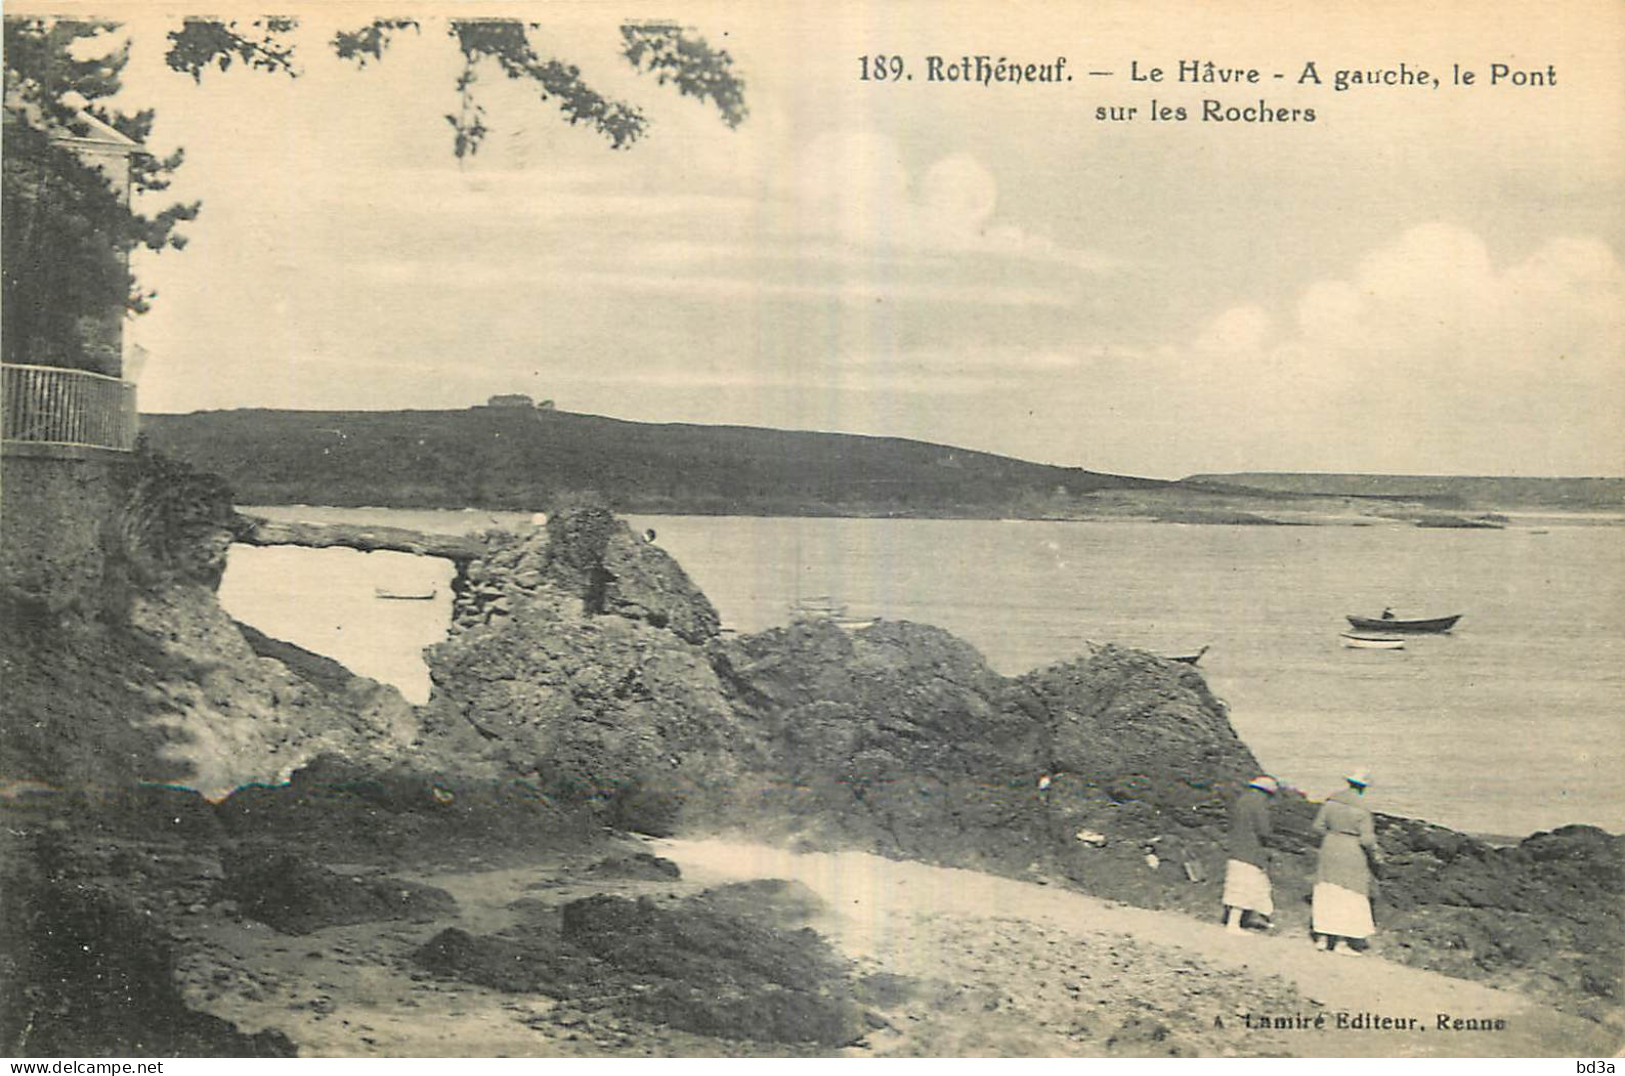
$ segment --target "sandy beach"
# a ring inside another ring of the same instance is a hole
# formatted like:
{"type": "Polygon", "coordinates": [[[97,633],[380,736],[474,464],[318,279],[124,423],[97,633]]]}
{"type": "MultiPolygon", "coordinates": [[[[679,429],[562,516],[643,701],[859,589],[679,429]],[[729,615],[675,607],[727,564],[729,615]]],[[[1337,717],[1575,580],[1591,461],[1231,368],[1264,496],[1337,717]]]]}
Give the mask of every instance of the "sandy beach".
{"type": "Polygon", "coordinates": [[[664,901],[755,878],[787,880],[792,919],[827,936],[848,962],[865,1004],[867,1033],[842,1047],[812,1052],[850,1056],[1605,1056],[1620,1046],[1608,1030],[1522,996],[1369,957],[1349,961],[1315,950],[1304,936],[1228,935],[1215,923],[1100,900],[1061,887],[854,853],[796,854],[772,846],[712,839],[637,842],[682,868],[682,879],[602,881],[584,871],[584,860],[557,859],[531,866],[410,875],[455,895],[459,911],[453,920],[337,926],[295,938],[208,908],[187,923],[182,978],[188,1002],[247,1031],[281,1030],[312,1056],[669,1056],[795,1054],[806,1050],[687,1032],[631,1018],[601,1002],[509,993],[429,975],[409,956],[447,925],[480,934],[511,929],[537,910],[601,892],[664,901]],[[1442,1016],[1476,1023],[1481,1030],[1440,1030],[1442,1016]]]}

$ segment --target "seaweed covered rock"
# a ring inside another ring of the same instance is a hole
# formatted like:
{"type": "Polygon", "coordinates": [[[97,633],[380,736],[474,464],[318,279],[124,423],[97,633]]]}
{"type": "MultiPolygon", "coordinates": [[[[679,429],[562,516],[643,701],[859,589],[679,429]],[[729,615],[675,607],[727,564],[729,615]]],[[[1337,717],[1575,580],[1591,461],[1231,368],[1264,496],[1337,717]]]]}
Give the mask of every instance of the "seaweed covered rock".
{"type": "Polygon", "coordinates": [[[714,664],[774,749],[770,763],[783,779],[759,789],[759,812],[812,845],[859,845],[888,854],[1015,873],[1033,870],[1070,877],[1092,892],[1146,904],[1191,906],[1210,899],[1223,863],[1221,844],[1230,798],[1258,766],[1197,672],[1147,654],[1110,647],[1012,681],[994,673],[974,648],[938,628],[888,621],[854,633],[816,620],[739,639],[716,650],[714,664]],[[1149,865],[1148,855],[1168,860],[1167,870],[1149,865]]]}
{"type": "Polygon", "coordinates": [[[598,962],[561,944],[555,934],[534,933],[518,938],[494,935],[475,935],[455,926],[439,932],[413,953],[413,961],[434,975],[512,993],[547,994],[553,996],[569,996],[576,988],[570,984],[602,981],[598,962]]]}
{"type": "Polygon", "coordinates": [[[534,922],[502,935],[476,936],[454,928],[441,932],[415,952],[414,960],[435,974],[517,993],[538,993],[573,1000],[589,1007],[608,1007],[648,1021],[724,1038],[838,1047],[861,1037],[866,1031],[862,1010],[853,999],[846,967],[823,938],[810,930],[782,930],[754,918],[721,910],[699,897],[661,907],[651,900],[598,895],[564,904],[556,928],[534,922]]]}
{"type": "Polygon", "coordinates": [[[640,852],[606,857],[587,867],[585,873],[593,877],[603,879],[671,881],[681,877],[681,871],[677,864],[668,859],[647,853],[640,852]]]}
{"type": "Polygon", "coordinates": [[[456,901],[443,889],[386,876],[341,875],[302,855],[247,844],[227,849],[223,857],[224,879],[219,890],[222,896],[236,901],[243,914],[287,934],[306,934],[325,927],[397,919],[422,922],[456,915],[456,901]]]}
{"type": "Polygon", "coordinates": [[[805,927],[827,911],[824,900],[803,882],[774,878],[760,878],[713,887],[692,898],[694,902],[722,914],[747,919],[777,927],[791,929],[805,927]]]}
{"type": "Polygon", "coordinates": [[[134,905],[129,897],[94,885],[69,883],[53,866],[61,849],[27,849],[7,840],[0,862],[5,899],[0,902],[0,1046],[9,1056],[216,1057],[292,1057],[296,1046],[277,1030],[245,1035],[225,1020],[189,1009],[176,982],[176,952],[158,924],[134,905]]]}
{"type": "Polygon", "coordinates": [[[429,865],[455,865],[467,861],[522,857],[543,850],[572,849],[589,841],[590,819],[571,815],[543,795],[533,782],[362,763],[324,755],[294,773],[287,785],[243,787],[216,807],[221,829],[232,841],[290,845],[317,857],[346,863],[405,862],[429,865]]]}
{"type": "Polygon", "coordinates": [[[1553,985],[1578,989],[1587,1012],[1616,1018],[1625,992],[1625,909],[1619,898],[1625,890],[1625,838],[1588,826],[1570,826],[1535,834],[1512,846],[1500,847],[1411,819],[1379,818],[1379,838],[1387,861],[1380,883],[1380,907],[1389,911],[1384,942],[1400,960],[1468,978],[1496,978],[1539,993],[1550,993],[1553,985]]]}

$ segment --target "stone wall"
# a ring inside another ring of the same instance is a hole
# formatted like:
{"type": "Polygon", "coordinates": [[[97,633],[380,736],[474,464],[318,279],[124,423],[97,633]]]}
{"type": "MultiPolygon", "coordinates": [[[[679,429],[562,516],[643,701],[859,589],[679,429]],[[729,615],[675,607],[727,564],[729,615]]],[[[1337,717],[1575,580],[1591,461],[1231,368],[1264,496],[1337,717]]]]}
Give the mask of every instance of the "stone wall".
{"type": "Polygon", "coordinates": [[[8,444],[0,464],[0,585],[16,597],[42,604],[51,611],[100,608],[105,595],[106,570],[114,509],[121,502],[123,479],[131,461],[128,454],[102,450],[8,444]]]}

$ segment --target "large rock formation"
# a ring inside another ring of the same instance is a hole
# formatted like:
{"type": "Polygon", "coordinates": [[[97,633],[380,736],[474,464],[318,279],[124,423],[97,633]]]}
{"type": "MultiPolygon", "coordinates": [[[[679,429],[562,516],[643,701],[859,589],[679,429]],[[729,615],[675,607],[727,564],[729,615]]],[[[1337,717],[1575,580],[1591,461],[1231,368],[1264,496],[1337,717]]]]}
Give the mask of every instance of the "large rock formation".
{"type": "Polygon", "coordinates": [[[604,508],[554,516],[548,528],[495,545],[489,557],[471,563],[458,591],[452,638],[428,653],[434,692],[422,718],[428,751],[475,772],[537,780],[549,793],[571,802],[600,802],[621,822],[635,821],[616,812],[635,811],[640,828],[663,832],[672,823],[677,791],[728,787],[761,760],[750,731],[740,725],[701,643],[718,632],[716,611],[669,556],[639,540],[604,508]]]}
{"type": "Polygon", "coordinates": [[[453,630],[487,623],[507,615],[526,599],[576,598],[581,616],[594,617],[608,614],[666,629],[688,643],[700,643],[719,634],[720,619],[709,601],[668,554],[638,538],[606,507],[589,501],[553,511],[544,529],[518,534],[497,531],[487,537],[489,555],[470,562],[459,577],[453,630]]]}
{"type": "Polygon", "coordinates": [[[804,842],[846,844],[941,863],[1070,878],[1094,892],[1153,905],[1201,902],[1222,863],[1219,846],[1230,797],[1258,768],[1198,673],[1147,654],[1105,646],[1082,658],[1010,680],[995,674],[973,647],[938,629],[900,621],[849,633],[828,622],[811,621],[741,639],[716,652],[714,660],[770,745],[777,779],[762,790],[766,819],[752,823],[796,831],[804,842]],[[1159,868],[1148,867],[1147,854],[1158,854],[1159,868]]]}
{"type": "Polygon", "coordinates": [[[435,689],[423,719],[427,752],[487,768],[488,775],[526,778],[573,802],[599,802],[612,822],[664,833],[675,826],[739,827],[812,845],[854,846],[944,863],[1071,877],[1099,892],[1157,904],[1206,900],[1223,863],[1217,846],[1229,798],[1257,766],[1197,672],[1144,654],[1110,648],[1015,681],[996,674],[972,646],[937,628],[885,622],[855,633],[816,618],[741,639],[720,637],[715,611],[664,552],[640,540],[604,509],[588,507],[552,514],[547,530],[510,541],[469,566],[451,639],[428,652],[435,689]],[[1159,847],[1170,863],[1160,874],[1147,868],[1146,855],[1159,847]]]}
{"type": "Polygon", "coordinates": [[[72,587],[35,588],[39,573],[17,569],[8,550],[0,594],[0,665],[7,686],[0,712],[0,780],[27,781],[68,789],[115,789],[144,781],[185,785],[217,799],[249,782],[278,782],[319,755],[395,758],[406,754],[417,734],[415,713],[395,689],[350,675],[343,667],[237,626],[221,609],[214,592],[224,570],[227,549],[245,527],[222,480],[142,449],[120,465],[116,482],[78,512],[100,517],[97,557],[73,560],[82,578],[72,587]],[[93,594],[65,603],[52,590],[93,594]]]}
{"type": "Polygon", "coordinates": [[[1510,847],[1500,847],[1412,819],[1386,818],[1378,828],[1387,863],[1379,883],[1379,911],[1386,912],[1382,926],[1394,943],[1387,947],[1399,960],[1466,978],[1492,978],[1535,993],[1578,989],[1581,1011],[1600,1019],[1621,1020],[1622,974],[1625,970],[1625,838],[1588,826],[1569,826],[1533,835],[1510,847]]]}

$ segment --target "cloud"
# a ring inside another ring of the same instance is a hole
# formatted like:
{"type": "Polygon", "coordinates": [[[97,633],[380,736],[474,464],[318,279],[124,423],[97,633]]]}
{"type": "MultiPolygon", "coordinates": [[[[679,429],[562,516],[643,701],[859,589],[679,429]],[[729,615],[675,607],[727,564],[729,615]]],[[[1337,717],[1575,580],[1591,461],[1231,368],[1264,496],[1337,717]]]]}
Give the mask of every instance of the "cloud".
{"type": "Polygon", "coordinates": [[[993,262],[1023,262],[1064,266],[1080,272],[1099,273],[1110,267],[1112,261],[1100,252],[1069,248],[1015,227],[992,224],[999,200],[997,179],[977,158],[962,152],[939,158],[917,178],[910,172],[897,145],[882,135],[864,131],[839,131],[822,134],[806,147],[779,206],[779,225],[784,231],[805,236],[833,237],[871,257],[894,257],[923,252],[967,254],[993,262]]]}
{"type": "Polygon", "coordinates": [[[1258,306],[1246,306],[1227,310],[1212,320],[1194,342],[1193,349],[1202,354],[1217,357],[1249,356],[1257,353],[1271,326],[1268,314],[1258,306]]]}
{"type": "Polygon", "coordinates": [[[1107,260],[994,221],[999,199],[997,180],[976,158],[960,152],[941,157],[916,177],[905,167],[893,142],[877,134],[841,133],[815,139],[793,172],[764,179],[765,187],[747,197],[738,183],[707,190],[640,189],[640,181],[617,183],[615,171],[573,167],[552,175],[497,167],[464,173],[443,168],[404,169],[368,182],[334,183],[322,192],[322,238],[359,265],[359,279],[397,287],[412,284],[437,292],[479,289],[499,294],[540,286],[572,292],[588,286],[618,293],[736,302],[939,303],[971,308],[1072,308],[1082,295],[1080,276],[1102,272],[1107,260]],[[378,214],[401,221],[384,242],[376,239],[378,214]]]}
{"type": "Polygon", "coordinates": [[[1476,234],[1452,224],[1436,223],[1413,228],[1362,258],[1344,278],[1311,282],[1298,294],[1293,317],[1276,326],[1265,310],[1252,305],[1222,311],[1175,355],[1187,375],[1175,390],[1186,413],[1207,405],[1247,416],[1230,451],[1237,466],[1351,467],[1357,459],[1365,469],[1539,474],[1622,473],[1625,453],[1616,428],[1625,403],[1625,270],[1609,245],[1588,237],[1554,238],[1520,259],[1498,260],[1476,234]]]}

